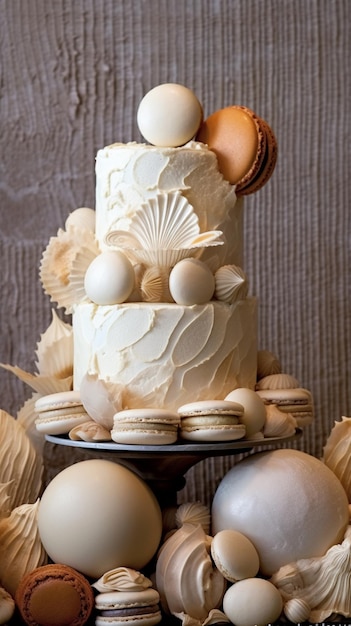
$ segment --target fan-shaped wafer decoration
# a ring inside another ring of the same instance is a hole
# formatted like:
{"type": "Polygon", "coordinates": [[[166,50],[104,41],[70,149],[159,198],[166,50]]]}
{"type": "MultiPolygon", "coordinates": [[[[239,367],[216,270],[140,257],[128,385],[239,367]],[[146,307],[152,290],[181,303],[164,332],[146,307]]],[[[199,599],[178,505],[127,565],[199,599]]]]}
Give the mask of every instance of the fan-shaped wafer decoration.
{"type": "MultiPolygon", "coordinates": [[[[0,483],[9,483],[6,496],[6,507],[11,510],[20,505],[26,503],[33,503],[37,498],[40,492],[43,467],[42,461],[32,445],[23,428],[14,418],[4,411],[0,409],[0,483]]],[[[0,502],[0,509],[3,507],[0,502]]]]}
{"type": "Polygon", "coordinates": [[[112,231],[106,235],[106,243],[111,246],[122,248],[133,261],[144,263],[148,266],[154,265],[168,267],[173,267],[176,263],[184,258],[200,254],[206,246],[220,245],[223,243],[220,239],[222,232],[217,230],[201,233],[197,215],[188,200],[178,192],[161,193],[141,205],[132,217],[128,231],[118,230],[112,231]]]}
{"type": "Polygon", "coordinates": [[[0,578],[5,588],[14,596],[18,585],[22,577],[37,567],[44,565],[47,561],[47,556],[39,536],[37,520],[37,516],[39,504],[39,499],[33,504],[24,504],[14,509],[10,516],[0,521],[0,578]]]}
{"type": "Polygon", "coordinates": [[[93,232],[72,226],[66,231],[59,229],[56,237],[51,237],[49,243],[42,256],[40,268],[40,277],[45,293],[50,296],[51,300],[65,309],[67,313],[72,313],[73,305],[85,299],[84,282],[85,273],[90,264],[100,251],[93,232]]]}
{"type": "Polygon", "coordinates": [[[225,265],[218,269],[215,274],[215,295],[218,300],[229,303],[233,303],[246,297],[248,293],[248,285],[246,275],[240,267],[233,265],[225,265]]]}
{"type": "Polygon", "coordinates": [[[351,418],[343,416],[341,421],[335,423],[328,438],[325,446],[323,450],[323,461],[333,472],[338,477],[346,492],[349,501],[351,504],[351,418]]]}

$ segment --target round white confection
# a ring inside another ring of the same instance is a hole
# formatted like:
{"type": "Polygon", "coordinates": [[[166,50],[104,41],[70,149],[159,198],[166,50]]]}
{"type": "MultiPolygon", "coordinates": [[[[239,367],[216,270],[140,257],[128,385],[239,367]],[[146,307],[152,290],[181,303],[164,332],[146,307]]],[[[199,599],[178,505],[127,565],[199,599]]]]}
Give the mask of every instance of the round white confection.
{"type": "Polygon", "coordinates": [[[181,85],[170,83],[165,83],[154,88],[146,94],[140,103],[137,114],[137,121],[140,131],[145,139],[151,144],[162,147],[164,146],[175,147],[183,145],[194,137],[202,121],[202,108],[194,93],[189,89],[181,85]]]}
{"type": "Polygon", "coordinates": [[[232,529],[241,532],[252,541],[259,555],[261,572],[265,575],[272,575],[281,567],[302,558],[323,556],[330,547],[342,540],[349,521],[349,513],[347,496],[341,484],[333,472],[318,459],[300,451],[287,449],[279,449],[272,451],[259,453],[245,459],[232,468],[222,479],[214,496],[212,506],[212,525],[214,534],[225,529],[232,529]]]}
{"type": "Polygon", "coordinates": [[[169,279],[169,286],[171,295],[177,304],[182,305],[189,305],[204,304],[210,301],[213,295],[215,287],[215,280],[212,272],[206,264],[196,259],[188,258],[177,263],[171,271],[169,279]]]}
{"type": "Polygon", "coordinates": [[[134,287],[134,271],[132,265],[126,256],[121,252],[112,250],[103,252],[95,258],[89,266],[85,275],[84,285],[86,293],[89,299],[96,304],[101,305],[110,305],[122,303],[129,297],[134,287]]]}
{"type": "Polygon", "coordinates": [[[95,231],[95,221],[96,215],[94,210],[86,207],[82,207],[77,209],[70,213],[65,223],[66,230],[68,230],[71,226],[86,230],[93,232],[95,231]]]}
{"type": "Polygon", "coordinates": [[[235,626],[265,626],[274,622],[278,619],[282,611],[283,603],[281,596],[277,588],[270,582],[266,580],[258,578],[251,578],[237,582],[226,591],[223,600],[223,611],[235,626]]]}
{"type": "Polygon", "coordinates": [[[240,420],[246,427],[246,436],[249,437],[259,432],[264,426],[266,418],[266,411],[264,403],[255,391],[247,388],[238,388],[228,394],[225,399],[239,403],[244,407],[244,412],[240,420]]]}
{"type": "Polygon", "coordinates": [[[162,530],[162,515],[156,498],[144,481],[128,469],[117,463],[98,459],[79,462],[68,467],[54,477],[43,493],[39,507],[38,520],[38,527],[41,540],[46,551],[54,562],[67,564],[91,578],[98,578],[107,571],[121,566],[139,570],[147,564],[155,554],[160,541],[162,530]]]}
{"type": "Polygon", "coordinates": [[[242,579],[255,577],[259,569],[259,557],[256,549],[252,542],[243,534],[234,530],[222,530],[215,535],[211,544],[211,553],[217,567],[224,577],[231,582],[235,582],[242,579]]]}

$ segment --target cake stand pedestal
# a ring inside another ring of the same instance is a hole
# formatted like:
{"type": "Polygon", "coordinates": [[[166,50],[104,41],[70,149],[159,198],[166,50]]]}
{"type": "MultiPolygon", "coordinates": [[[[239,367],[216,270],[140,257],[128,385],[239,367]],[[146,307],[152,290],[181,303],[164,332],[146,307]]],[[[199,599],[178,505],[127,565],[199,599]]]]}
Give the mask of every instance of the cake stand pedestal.
{"type": "Polygon", "coordinates": [[[293,436],[285,437],[275,437],[249,441],[245,440],[240,440],[223,443],[179,443],[161,446],[124,445],[111,442],[95,443],[70,440],[67,436],[55,436],[47,435],[46,439],[49,443],[72,447],[79,458],[79,452],[84,452],[85,458],[101,458],[122,464],[140,476],[152,489],[159,501],[161,508],[177,504],[177,492],[183,488],[186,482],[185,475],[188,470],[200,461],[210,457],[237,455],[249,452],[255,449],[263,449],[271,446],[276,447],[291,441],[300,436],[302,431],[298,429],[293,436]]]}

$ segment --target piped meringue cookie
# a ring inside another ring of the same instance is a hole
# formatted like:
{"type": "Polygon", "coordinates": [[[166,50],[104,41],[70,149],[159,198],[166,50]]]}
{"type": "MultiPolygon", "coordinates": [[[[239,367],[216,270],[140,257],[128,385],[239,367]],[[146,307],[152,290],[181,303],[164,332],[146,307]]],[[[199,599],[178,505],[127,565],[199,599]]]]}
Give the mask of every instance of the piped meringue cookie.
{"type": "Polygon", "coordinates": [[[91,585],[100,593],[115,591],[141,591],[146,589],[152,587],[152,583],[150,579],[145,576],[140,572],[131,568],[123,567],[118,567],[105,573],[95,582],[91,585]]]}
{"type": "Polygon", "coordinates": [[[156,565],[156,585],[160,594],[161,604],[165,612],[175,615],[183,614],[202,621],[206,620],[211,610],[220,606],[226,587],[226,581],[211,560],[210,553],[211,538],[206,534],[200,525],[186,523],[170,536],[160,548],[156,565]]]}
{"type": "Polygon", "coordinates": [[[2,587],[0,587],[0,624],[6,624],[10,621],[13,616],[15,609],[15,604],[14,600],[10,594],[2,587]]]}
{"type": "Polygon", "coordinates": [[[297,423],[296,420],[292,414],[281,411],[277,406],[272,404],[266,406],[266,420],[263,429],[264,437],[288,437],[294,435],[297,427],[297,423]]]}
{"type": "Polygon", "coordinates": [[[208,535],[210,531],[211,519],[210,512],[208,507],[199,502],[184,503],[179,506],[176,512],[175,517],[176,523],[179,529],[184,523],[189,523],[195,525],[199,524],[204,530],[207,535],[208,535]]]}

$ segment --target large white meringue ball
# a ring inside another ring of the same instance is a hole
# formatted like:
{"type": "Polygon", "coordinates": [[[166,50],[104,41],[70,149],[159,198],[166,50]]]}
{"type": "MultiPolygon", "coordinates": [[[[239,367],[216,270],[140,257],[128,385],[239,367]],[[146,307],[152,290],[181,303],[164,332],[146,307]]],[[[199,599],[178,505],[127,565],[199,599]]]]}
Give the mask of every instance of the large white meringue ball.
{"type": "Polygon", "coordinates": [[[138,570],[144,567],[154,555],[160,542],[162,530],[162,517],[159,505],[150,488],[133,472],[121,465],[106,460],[94,459],[76,463],[60,472],[49,484],[43,494],[39,505],[38,524],[40,537],[46,551],[54,562],[66,564],[91,577],[98,578],[104,573],[119,566],[128,567],[138,570]]]}
{"type": "Polygon", "coordinates": [[[172,147],[180,146],[191,140],[196,134],[202,120],[203,114],[201,105],[193,92],[185,86],[174,83],[166,83],[155,87],[148,92],[141,101],[137,113],[137,121],[140,131],[145,139],[150,143],[157,146],[172,147]]]}
{"type": "Polygon", "coordinates": [[[349,520],[348,500],[342,485],[332,471],[319,460],[303,452],[285,449],[279,449],[272,451],[258,453],[241,461],[226,474],[220,483],[214,497],[212,505],[212,516],[213,534],[225,529],[232,529],[243,533],[252,541],[259,555],[261,572],[266,575],[271,575],[284,565],[302,558],[318,557],[324,555],[328,549],[342,539],[349,520]]]}
{"type": "Polygon", "coordinates": [[[124,253],[116,250],[104,251],[96,257],[89,266],[85,275],[84,284],[85,290],[88,297],[91,301],[99,305],[110,305],[122,303],[129,297],[134,287],[134,271],[131,263],[124,253]]]}

